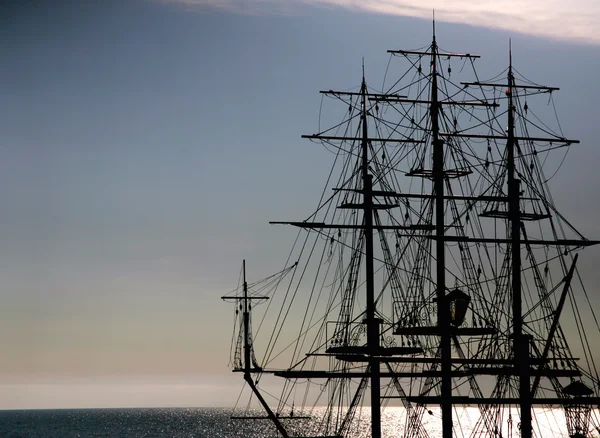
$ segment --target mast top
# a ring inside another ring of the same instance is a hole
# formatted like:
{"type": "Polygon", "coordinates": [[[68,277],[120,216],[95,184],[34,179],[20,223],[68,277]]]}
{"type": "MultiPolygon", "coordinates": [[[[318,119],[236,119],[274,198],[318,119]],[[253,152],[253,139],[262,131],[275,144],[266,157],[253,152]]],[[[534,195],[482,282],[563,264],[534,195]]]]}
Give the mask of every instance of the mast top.
{"type": "Polygon", "coordinates": [[[512,49],[511,38],[509,38],[509,70],[511,73],[512,75],[512,49]]]}

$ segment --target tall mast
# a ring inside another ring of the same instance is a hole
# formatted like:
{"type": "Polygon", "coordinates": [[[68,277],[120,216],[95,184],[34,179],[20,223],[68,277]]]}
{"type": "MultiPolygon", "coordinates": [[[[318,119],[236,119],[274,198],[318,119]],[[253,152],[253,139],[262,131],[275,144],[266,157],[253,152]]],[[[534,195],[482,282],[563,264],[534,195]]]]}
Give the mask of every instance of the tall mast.
{"type": "Polygon", "coordinates": [[[372,438],[381,438],[380,384],[380,377],[379,360],[375,358],[379,349],[379,321],[376,317],[375,312],[374,276],[373,231],[373,208],[372,189],[373,181],[368,166],[368,136],[366,100],[367,88],[364,76],[364,64],[363,66],[363,76],[361,88],[361,111],[362,133],[361,145],[362,155],[362,172],[364,191],[364,210],[366,273],[366,313],[367,335],[367,347],[370,353],[369,363],[371,386],[371,408],[372,438]]]}
{"type": "MultiPolygon", "coordinates": [[[[236,303],[236,325],[242,324],[235,338],[234,371],[241,373],[267,414],[244,419],[269,419],[284,438],[297,431],[289,425],[297,397],[292,385],[306,382],[319,393],[315,399],[307,387],[304,402],[327,399],[328,406],[317,427],[304,430],[319,437],[350,437],[365,426],[360,407],[370,403],[370,438],[382,438],[382,399],[399,399],[406,410],[406,428],[396,430],[407,438],[427,438],[430,432],[423,419],[433,404],[441,408],[442,438],[453,438],[454,424],[461,435],[460,419],[452,415],[454,406],[478,406],[480,415],[470,435],[494,437],[506,430],[513,434],[510,412],[519,405],[519,436],[532,438],[533,405],[564,406],[569,437],[582,438],[599,426],[594,408],[600,400],[583,382],[590,379],[598,389],[598,379],[576,364],[560,325],[561,313],[569,294],[577,256],[563,281],[550,274],[550,265],[566,268],[562,247],[578,248],[600,243],[588,240],[569,225],[577,237],[569,239],[546,189],[537,156],[555,147],[576,143],[547,127],[528,132],[527,104],[521,110],[519,89],[532,89],[538,94],[558,89],[516,80],[510,49],[506,83],[462,82],[463,88],[450,80],[452,57],[473,61],[478,55],[445,52],[437,46],[435,24],[433,19],[432,44],[424,50],[390,51],[405,56],[411,66],[386,92],[368,93],[364,69],[359,91],[320,91],[348,106],[341,123],[304,137],[332,144],[345,155],[342,165],[336,156],[333,171],[342,166],[339,185],[308,219],[300,222],[278,222],[314,232],[314,242],[326,244],[320,257],[304,243],[296,254],[304,267],[299,279],[292,279],[282,303],[267,350],[265,365],[280,354],[274,344],[283,332],[285,320],[308,269],[316,271],[288,369],[262,369],[255,358],[251,324],[252,300],[263,300],[256,293],[280,282],[273,276],[248,284],[243,264],[243,289],[227,299],[236,303]],[[275,412],[269,407],[258,388],[257,376],[265,373],[287,379],[275,412]],[[489,96],[485,87],[499,87],[508,105],[507,129],[497,127],[497,92],[489,96]],[[416,193],[402,191],[399,172],[421,179],[416,193]],[[461,143],[463,137],[488,145],[486,154],[461,143]],[[314,326],[315,335],[304,358],[301,353],[314,326]],[[545,220],[537,234],[524,224],[545,220]],[[415,73],[408,88],[400,82],[414,69],[415,73]],[[564,284],[556,307],[552,295],[564,284]],[[559,378],[571,377],[572,383],[565,388],[559,378]],[[494,233],[482,221],[491,217],[494,233]],[[290,417],[280,415],[291,403],[290,417]],[[378,102],[390,103],[380,112],[378,102]],[[494,148],[502,150],[499,163],[494,148]],[[539,384],[546,377],[551,386],[539,384]],[[327,288],[330,298],[320,293],[327,288]],[[390,249],[395,237],[396,251],[390,249]],[[475,84],[477,91],[465,89],[475,84]],[[315,379],[326,383],[312,385],[315,379]]],[[[588,344],[585,360],[592,354],[588,344]]]]}
{"type": "Polygon", "coordinates": [[[511,247],[512,269],[512,277],[511,281],[512,289],[513,329],[513,351],[515,366],[518,370],[520,409],[521,433],[522,438],[531,438],[532,434],[531,423],[532,419],[531,412],[529,349],[529,338],[523,334],[521,284],[521,248],[520,225],[521,221],[520,202],[520,181],[515,176],[515,157],[516,141],[514,133],[514,104],[513,100],[514,78],[512,67],[512,52],[509,40],[508,98],[507,167],[508,201],[511,247]]]}
{"type": "Polygon", "coordinates": [[[436,288],[438,329],[440,333],[441,373],[441,401],[443,438],[452,438],[452,408],[451,351],[451,343],[449,319],[449,310],[445,297],[446,286],[445,275],[444,206],[444,142],[439,135],[439,117],[440,105],[438,95],[437,70],[437,45],[435,35],[435,20],[433,26],[433,38],[431,52],[432,80],[431,85],[431,115],[433,146],[433,175],[435,198],[435,210],[436,222],[435,226],[436,240],[436,288]]]}

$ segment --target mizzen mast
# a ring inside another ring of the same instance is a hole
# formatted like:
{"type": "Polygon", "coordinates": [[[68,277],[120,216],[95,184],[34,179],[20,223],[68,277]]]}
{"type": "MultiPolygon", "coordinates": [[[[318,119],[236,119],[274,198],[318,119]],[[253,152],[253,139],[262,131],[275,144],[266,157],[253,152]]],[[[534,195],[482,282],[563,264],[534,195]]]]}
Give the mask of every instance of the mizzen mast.
{"type": "Polygon", "coordinates": [[[373,211],[373,197],[372,193],[373,177],[369,172],[368,147],[367,107],[366,100],[367,88],[364,73],[364,64],[363,67],[363,77],[361,87],[361,110],[362,138],[361,142],[362,162],[363,193],[365,236],[366,289],[366,314],[367,336],[367,348],[370,353],[369,367],[371,372],[370,378],[371,388],[371,410],[372,438],[381,438],[381,414],[380,399],[381,395],[380,360],[374,356],[378,355],[379,345],[380,320],[376,317],[374,283],[374,274],[373,211]]]}

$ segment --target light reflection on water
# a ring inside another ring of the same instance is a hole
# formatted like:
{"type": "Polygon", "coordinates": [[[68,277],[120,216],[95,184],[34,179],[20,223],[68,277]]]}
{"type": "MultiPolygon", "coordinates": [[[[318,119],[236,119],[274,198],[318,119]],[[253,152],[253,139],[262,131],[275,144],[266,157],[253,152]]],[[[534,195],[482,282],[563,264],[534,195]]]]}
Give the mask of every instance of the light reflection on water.
{"type": "MultiPolygon", "coordinates": [[[[0,437],[135,437],[195,437],[218,438],[264,438],[277,436],[277,431],[269,421],[263,420],[234,421],[229,418],[232,413],[230,409],[182,408],[163,409],[100,409],[56,410],[0,411],[0,437]]],[[[561,409],[534,409],[536,420],[534,430],[536,438],[567,437],[564,414],[561,409]]],[[[382,410],[382,431],[385,438],[402,437],[405,431],[405,412],[403,408],[392,407],[382,410]]],[[[468,437],[479,417],[479,409],[472,407],[455,409],[455,438],[468,437]]],[[[283,420],[292,430],[292,436],[315,436],[318,432],[319,419],[325,414],[325,408],[316,408],[310,420],[283,420]]],[[[351,438],[370,438],[370,408],[358,408],[351,430],[347,436],[351,438]]],[[[441,416],[437,407],[424,415],[423,424],[430,438],[441,437],[441,416]]],[[[510,434],[506,415],[503,421],[502,438],[519,438],[516,419],[510,434]]],[[[250,415],[265,415],[260,411],[253,411],[250,415]]],[[[517,409],[513,408],[513,418],[517,418],[517,409]]],[[[599,437],[595,432],[589,436],[599,437]]]]}
{"type": "MultiPolygon", "coordinates": [[[[543,408],[534,408],[533,413],[534,421],[533,428],[535,437],[542,438],[548,438],[552,437],[569,438],[563,409],[543,408]]],[[[404,436],[406,425],[406,412],[404,408],[394,407],[389,407],[382,410],[382,437],[387,438],[394,438],[404,436]]],[[[466,438],[470,436],[473,429],[480,417],[479,409],[475,407],[459,407],[454,409],[453,416],[453,421],[455,428],[454,436],[458,438],[466,438]]],[[[518,408],[513,407],[505,409],[501,422],[502,426],[498,431],[498,438],[520,438],[518,419],[518,408]]],[[[370,410],[367,406],[357,410],[355,420],[348,436],[352,438],[370,438],[370,410]]],[[[422,423],[430,438],[442,437],[442,430],[441,413],[439,408],[433,408],[426,411],[422,419],[422,423]]],[[[309,429],[314,433],[316,429],[305,426],[305,433],[309,429]]],[[[598,433],[594,431],[588,436],[599,437],[598,433]]],[[[316,410],[314,414],[320,411],[321,415],[324,409],[316,410]]],[[[596,419],[600,413],[596,411],[596,419]]]]}

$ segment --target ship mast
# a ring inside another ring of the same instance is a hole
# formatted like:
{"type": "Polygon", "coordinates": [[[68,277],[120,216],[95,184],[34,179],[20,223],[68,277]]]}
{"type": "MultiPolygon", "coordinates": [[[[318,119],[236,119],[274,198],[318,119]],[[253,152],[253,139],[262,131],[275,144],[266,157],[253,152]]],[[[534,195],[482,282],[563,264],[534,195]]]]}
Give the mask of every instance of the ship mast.
{"type": "Polygon", "coordinates": [[[451,356],[451,343],[449,319],[449,311],[445,297],[446,293],[445,269],[444,210],[444,184],[445,180],[444,169],[444,141],[440,138],[439,119],[440,104],[438,94],[437,71],[437,45],[435,35],[435,20],[433,26],[433,39],[431,49],[432,78],[431,83],[431,107],[430,111],[432,128],[433,148],[433,178],[435,197],[435,210],[436,222],[435,226],[436,244],[436,281],[437,317],[440,336],[441,370],[441,402],[443,438],[452,438],[452,399],[451,356]]]}
{"type": "Polygon", "coordinates": [[[515,136],[513,90],[515,81],[512,69],[512,53],[509,41],[509,54],[508,87],[507,91],[508,97],[507,161],[508,207],[508,215],[510,226],[511,254],[512,262],[512,276],[511,280],[512,290],[513,332],[513,354],[518,374],[520,417],[522,438],[531,438],[532,434],[531,424],[532,420],[531,410],[529,338],[523,334],[521,282],[521,246],[520,227],[521,223],[520,200],[520,180],[515,177],[515,150],[517,146],[515,136]]]}
{"type": "Polygon", "coordinates": [[[372,438],[381,438],[380,383],[380,362],[376,357],[379,349],[379,319],[376,318],[375,310],[374,275],[373,232],[373,202],[372,193],[373,177],[369,172],[367,111],[366,100],[367,88],[364,73],[364,64],[363,67],[363,76],[361,88],[361,111],[362,137],[361,141],[363,190],[365,238],[366,288],[366,314],[367,336],[367,348],[370,353],[369,367],[371,372],[370,376],[371,386],[371,410],[372,438]]]}

